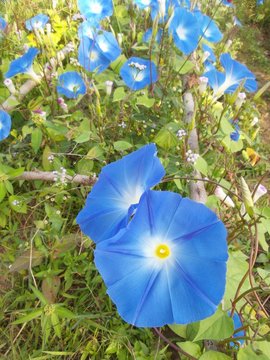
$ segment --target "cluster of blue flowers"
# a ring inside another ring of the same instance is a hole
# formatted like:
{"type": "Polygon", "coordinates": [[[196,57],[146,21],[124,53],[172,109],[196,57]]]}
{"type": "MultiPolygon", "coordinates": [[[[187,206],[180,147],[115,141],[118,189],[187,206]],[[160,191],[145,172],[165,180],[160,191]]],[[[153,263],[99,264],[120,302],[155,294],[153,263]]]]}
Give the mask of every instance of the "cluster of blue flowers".
{"type": "Polygon", "coordinates": [[[152,327],[175,323],[184,324],[200,320],[210,316],[215,312],[223,296],[225,287],[227,253],[226,230],[223,224],[212,211],[205,206],[172,192],[151,190],[151,188],[160,182],[166,172],[156,154],[157,150],[155,144],[149,144],[115,162],[104,167],[97,182],[88,196],[86,204],[77,217],[77,221],[82,231],[96,243],[95,263],[105,282],[108,293],[122,318],[129,323],[141,327],[152,327]]]}

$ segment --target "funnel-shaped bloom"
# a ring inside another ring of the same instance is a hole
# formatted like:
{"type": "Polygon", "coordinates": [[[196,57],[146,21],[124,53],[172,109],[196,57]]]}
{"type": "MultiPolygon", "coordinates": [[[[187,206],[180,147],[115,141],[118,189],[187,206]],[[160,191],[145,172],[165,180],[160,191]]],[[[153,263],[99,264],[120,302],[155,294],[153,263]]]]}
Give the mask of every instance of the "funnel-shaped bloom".
{"type": "Polygon", "coordinates": [[[187,55],[191,53],[191,52],[195,50],[198,44],[199,36],[200,32],[198,22],[195,16],[189,11],[183,8],[176,7],[174,11],[174,15],[170,24],[169,30],[172,34],[176,47],[180,50],[187,55]]]}
{"type": "Polygon", "coordinates": [[[87,37],[93,40],[96,34],[96,29],[92,22],[88,20],[87,21],[83,21],[80,25],[78,30],[78,34],[80,41],[83,37],[87,37]]]}
{"type": "Polygon", "coordinates": [[[74,71],[70,71],[72,72],[67,72],[60,75],[58,81],[57,92],[64,95],[68,98],[72,98],[73,99],[77,98],[80,94],[83,95],[86,93],[86,86],[80,74],[74,71]]]}
{"type": "Polygon", "coordinates": [[[99,24],[100,20],[101,20],[112,15],[113,13],[113,5],[112,0],[78,0],[78,6],[80,11],[84,16],[86,19],[90,19],[92,23],[99,24]]]}
{"type": "Polygon", "coordinates": [[[49,18],[47,15],[43,14],[39,14],[27,20],[26,21],[25,23],[26,29],[30,31],[43,29],[49,20],[49,18]]]}
{"type": "Polygon", "coordinates": [[[0,141],[8,137],[9,134],[11,129],[11,118],[9,114],[2,110],[0,110],[0,141]]]}
{"type": "Polygon", "coordinates": [[[141,198],[137,211],[126,229],[121,231],[113,238],[98,244],[95,253],[95,263],[103,278],[108,289],[107,291],[122,318],[129,323],[141,327],[155,327],[173,323],[184,324],[198,321],[212,315],[216,310],[223,296],[225,287],[227,252],[226,230],[222,222],[217,218],[216,214],[203,205],[181,196],[175,193],[163,191],[147,191],[141,198]]]}
{"type": "Polygon", "coordinates": [[[10,78],[18,74],[23,73],[32,73],[32,66],[34,59],[39,52],[40,51],[36,48],[30,47],[26,53],[24,55],[17,59],[12,61],[9,68],[8,72],[5,73],[5,78],[10,78]]]}
{"type": "Polygon", "coordinates": [[[110,63],[110,61],[103,53],[98,46],[95,40],[91,39],[87,37],[83,37],[81,40],[78,52],[78,56],[79,62],[85,69],[89,71],[94,72],[100,73],[109,67],[110,63]]]}
{"type": "Polygon", "coordinates": [[[117,161],[105,166],[102,171],[97,182],[88,196],[85,207],[81,211],[77,217],[77,222],[84,233],[92,238],[95,242],[99,242],[115,235],[121,229],[126,226],[138,203],[142,194],[160,181],[165,173],[164,169],[156,155],[157,150],[155,144],[149,144],[117,161]]]}
{"type": "Polygon", "coordinates": [[[6,29],[7,25],[6,21],[0,16],[0,31],[4,31],[6,29]]]}
{"type": "Polygon", "coordinates": [[[210,42],[211,42],[215,43],[220,41],[221,40],[223,36],[221,32],[216,24],[213,19],[203,14],[199,11],[195,11],[195,15],[197,19],[199,26],[201,35],[210,42]]]}
{"type": "Polygon", "coordinates": [[[116,39],[113,34],[113,33],[105,31],[103,31],[95,37],[95,40],[97,45],[102,53],[106,58],[112,62],[113,61],[117,59],[121,53],[121,50],[116,39]]]}
{"type": "Polygon", "coordinates": [[[230,54],[226,53],[221,55],[220,60],[221,64],[226,72],[220,72],[215,69],[208,71],[203,75],[208,78],[210,87],[212,88],[216,97],[220,97],[225,93],[233,93],[241,83],[247,91],[251,92],[256,91],[257,87],[257,83],[255,79],[255,76],[246,66],[231,58],[230,54]]]}
{"type": "Polygon", "coordinates": [[[120,74],[125,83],[130,89],[135,90],[140,90],[149,85],[156,82],[158,79],[158,75],[156,65],[152,61],[136,57],[132,57],[126,61],[120,70],[120,74]]]}

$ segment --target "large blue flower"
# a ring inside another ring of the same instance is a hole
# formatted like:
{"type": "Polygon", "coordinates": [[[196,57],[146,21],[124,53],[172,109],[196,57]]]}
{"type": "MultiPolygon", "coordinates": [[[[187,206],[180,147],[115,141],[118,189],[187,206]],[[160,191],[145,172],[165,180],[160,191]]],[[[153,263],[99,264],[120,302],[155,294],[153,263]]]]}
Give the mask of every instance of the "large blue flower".
{"type": "Polygon", "coordinates": [[[96,30],[96,28],[91,21],[87,20],[88,21],[83,21],[80,25],[78,30],[78,34],[80,41],[83,37],[87,37],[93,40],[96,35],[97,28],[96,30]]]}
{"type": "Polygon", "coordinates": [[[26,29],[30,31],[43,29],[49,20],[49,18],[47,15],[43,14],[39,14],[27,20],[26,21],[25,23],[26,29]]]}
{"type": "Polygon", "coordinates": [[[81,76],[78,72],[72,71],[71,72],[67,72],[60,75],[58,81],[57,92],[66,96],[66,97],[74,99],[78,97],[80,94],[83,95],[86,93],[86,86],[81,76]]]}
{"type": "Polygon", "coordinates": [[[149,144],[115,162],[108,165],[103,168],[98,180],[87,198],[86,204],[77,217],[77,222],[83,232],[92,238],[96,243],[115,235],[118,231],[126,226],[143,193],[161,180],[165,173],[164,169],[156,155],[157,150],[155,144],[149,144]]]}
{"type": "Polygon", "coordinates": [[[214,92],[214,96],[218,98],[225,93],[233,93],[241,83],[247,91],[252,92],[257,90],[257,83],[255,79],[255,76],[246,66],[231,58],[230,54],[226,53],[221,55],[220,60],[225,72],[221,72],[213,69],[205,73],[203,76],[207,77],[209,81],[208,83],[214,92]]]}
{"type": "Polygon", "coordinates": [[[195,11],[195,15],[197,19],[200,28],[200,32],[201,36],[202,36],[210,42],[211,42],[215,43],[220,41],[221,40],[223,36],[221,32],[215,22],[209,17],[203,14],[199,11],[195,11]]]}
{"type": "Polygon", "coordinates": [[[169,30],[172,34],[176,47],[180,50],[187,55],[194,51],[198,45],[199,35],[200,34],[198,22],[195,16],[189,11],[183,8],[177,7],[174,11],[173,17],[169,27],[169,30]]]}
{"type": "Polygon", "coordinates": [[[152,61],[136,57],[131,57],[124,63],[120,70],[120,74],[125,83],[130,89],[135,90],[140,90],[149,85],[150,85],[158,80],[158,74],[156,66],[152,61]]]}
{"type": "Polygon", "coordinates": [[[113,13],[113,5],[112,0],[78,0],[78,5],[80,12],[84,15],[86,19],[90,19],[94,24],[94,21],[96,25],[103,19],[112,15],[113,13]]]}
{"type": "Polygon", "coordinates": [[[101,51],[104,56],[112,62],[113,61],[117,59],[121,53],[121,50],[116,39],[113,34],[113,33],[105,31],[101,31],[95,38],[95,41],[97,45],[101,51]]]}
{"type": "Polygon", "coordinates": [[[7,25],[6,21],[5,20],[5,19],[0,16],[0,31],[4,31],[6,29],[7,25]]]}
{"type": "Polygon", "coordinates": [[[155,327],[173,323],[184,324],[200,320],[210,316],[215,312],[223,296],[225,287],[227,253],[226,230],[222,222],[217,218],[216,214],[203,205],[171,192],[149,190],[143,194],[134,217],[125,230],[121,230],[116,236],[98,245],[95,252],[95,263],[103,278],[108,289],[107,291],[122,318],[129,323],[141,327],[155,327]]]}
{"type": "Polygon", "coordinates": [[[78,52],[78,56],[79,62],[85,69],[89,71],[94,72],[100,73],[109,67],[111,61],[105,56],[98,46],[95,40],[91,39],[87,37],[83,37],[81,40],[78,52]]]}
{"type": "Polygon", "coordinates": [[[39,52],[40,51],[36,48],[30,47],[26,53],[24,55],[17,59],[12,61],[10,65],[9,69],[5,74],[5,78],[10,78],[18,74],[23,73],[32,73],[32,66],[34,59],[39,52]]]}
{"type": "Polygon", "coordinates": [[[2,110],[0,110],[0,140],[2,140],[8,137],[9,134],[11,129],[11,118],[9,114],[2,110]]]}

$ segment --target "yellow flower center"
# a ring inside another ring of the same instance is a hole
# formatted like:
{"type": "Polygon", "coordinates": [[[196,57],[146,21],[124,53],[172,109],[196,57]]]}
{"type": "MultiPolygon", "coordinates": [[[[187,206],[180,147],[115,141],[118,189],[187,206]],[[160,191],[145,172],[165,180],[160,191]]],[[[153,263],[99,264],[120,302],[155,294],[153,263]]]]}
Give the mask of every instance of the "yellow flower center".
{"type": "Polygon", "coordinates": [[[162,259],[164,259],[170,256],[171,251],[170,250],[169,246],[166,244],[160,244],[156,247],[155,251],[155,255],[159,258],[162,259]]]}

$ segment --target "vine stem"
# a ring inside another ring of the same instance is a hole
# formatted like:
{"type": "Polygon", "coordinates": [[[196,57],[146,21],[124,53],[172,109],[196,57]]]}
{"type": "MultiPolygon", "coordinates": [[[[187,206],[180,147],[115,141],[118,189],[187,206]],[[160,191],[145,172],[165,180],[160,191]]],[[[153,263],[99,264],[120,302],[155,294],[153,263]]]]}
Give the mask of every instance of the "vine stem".
{"type": "MultiPolygon", "coordinates": [[[[173,349],[178,352],[187,357],[191,360],[198,360],[198,359],[189,354],[173,343],[164,335],[161,332],[158,328],[154,328],[154,330],[160,338],[164,341],[173,349]]],[[[180,359],[182,358],[179,355],[180,359]]]]}

